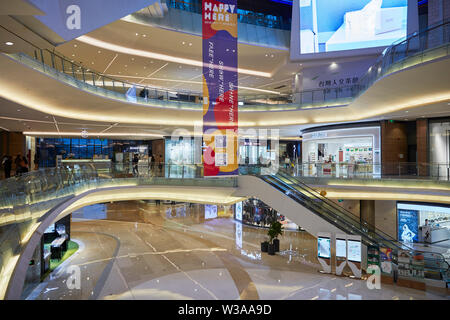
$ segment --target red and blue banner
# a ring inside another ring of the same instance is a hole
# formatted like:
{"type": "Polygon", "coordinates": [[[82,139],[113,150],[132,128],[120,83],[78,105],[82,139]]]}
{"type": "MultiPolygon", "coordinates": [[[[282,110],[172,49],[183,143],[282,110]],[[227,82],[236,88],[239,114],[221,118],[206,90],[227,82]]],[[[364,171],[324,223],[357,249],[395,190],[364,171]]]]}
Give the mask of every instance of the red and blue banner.
{"type": "Polygon", "coordinates": [[[237,65],[238,61],[237,44],[237,0],[203,0],[202,4],[203,56],[203,152],[204,177],[238,175],[238,78],[237,65]]]}

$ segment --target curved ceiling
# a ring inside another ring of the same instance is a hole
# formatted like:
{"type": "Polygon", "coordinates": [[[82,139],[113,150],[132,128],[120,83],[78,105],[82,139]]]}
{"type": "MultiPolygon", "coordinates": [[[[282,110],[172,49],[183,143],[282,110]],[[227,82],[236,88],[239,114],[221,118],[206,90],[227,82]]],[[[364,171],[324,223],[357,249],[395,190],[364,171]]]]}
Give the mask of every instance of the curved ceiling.
{"type": "MultiPolygon", "coordinates": [[[[26,109],[30,109],[39,114],[30,113],[29,120],[40,120],[39,127],[47,124],[52,132],[56,132],[53,116],[61,118],[64,122],[74,123],[77,128],[70,131],[80,132],[79,127],[84,122],[103,125],[102,130],[91,128],[92,134],[108,129],[108,132],[129,132],[140,128],[138,132],[153,133],[160,136],[176,128],[186,128],[191,131],[196,123],[201,125],[202,112],[162,108],[155,106],[143,105],[106,98],[92,93],[85,92],[47,76],[15,61],[4,55],[0,55],[0,67],[3,71],[0,76],[0,96],[25,108],[23,112],[9,114],[9,118],[6,109],[0,116],[0,125],[8,130],[11,122],[17,121],[26,109]],[[124,130],[124,123],[128,129],[124,130]]],[[[291,127],[297,129],[301,126],[378,119],[385,117],[401,119],[425,116],[442,116],[450,114],[448,103],[450,99],[450,74],[441,70],[450,70],[450,59],[446,58],[417,66],[392,74],[378,81],[363,94],[347,107],[312,109],[298,111],[262,112],[247,112],[239,114],[239,127],[246,128],[291,127]]],[[[41,131],[27,127],[25,131],[41,131]]]]}

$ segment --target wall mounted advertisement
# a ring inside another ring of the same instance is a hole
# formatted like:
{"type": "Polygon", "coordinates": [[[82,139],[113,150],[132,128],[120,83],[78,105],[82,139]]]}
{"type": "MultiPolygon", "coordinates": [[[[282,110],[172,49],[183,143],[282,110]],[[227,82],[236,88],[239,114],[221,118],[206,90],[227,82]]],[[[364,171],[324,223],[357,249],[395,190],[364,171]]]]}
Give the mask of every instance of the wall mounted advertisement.
{"type": "Polygon", "coordinates": [[[380,250],[378,246],[368,246],[367,249],[367,266],[374,265],[380,267],[380,250]]]}
{"type": "Polygon", "coordinates": [[[419,230],[418,227],[419,219],[417,210],[403,209],[397,208],[398,226],[398,240],[407,243],[418,242],[418,234],[419,230]]]}
{"type": "Polygon", "coordinates": [[[322,267],[322,272],[327,273],[331,273],[331,234],[329,233],[318,233],[317,240],[318,256],[318,260],[322,267]]]}
{"type": "Polygon", "coordinates": [[[389,275],[390,277],[393,273],[392,262],[392,249],[383,247],[380,247],[380,265],[382,274],[389,275]]]}
{"type": "Polygon", "coordinates": [[[399,250],[398,253],[398,275],[402,277],[412,277],[411,265],[411,254],[407,251],[403,250],[399,250]]]}
{"type": "Polygon", "coordinates": [[[238,175],[238,106],[237,39],[237,0],[202,0],[203,68],[203,153],[204,177],[210,177],[238,175]]]}
{"type": "Polygon", "coordinates": [[[217,217],[218,215],[218,210],[217,205],[204,205],[205,211],[205,219],[212,219],[217,217]]]}

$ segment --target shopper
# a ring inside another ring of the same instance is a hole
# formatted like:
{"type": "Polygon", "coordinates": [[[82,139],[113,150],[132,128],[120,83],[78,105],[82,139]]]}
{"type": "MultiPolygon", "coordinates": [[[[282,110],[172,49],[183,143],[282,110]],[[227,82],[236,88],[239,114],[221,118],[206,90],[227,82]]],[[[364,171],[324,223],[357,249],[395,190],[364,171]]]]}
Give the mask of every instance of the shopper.
{"type": "Polygon", "coordinates": [[[39,154],[36,152],[34,156],[34,170],[38,170],[39,168],[39,154]]]}
{"type": "Polygon", "coordinates": [[[133,171],[133,175],[139,175],[138,167],[139,159],[139,158],[138,154],[135,154],[133,159],[132,161],[133,171]]]}
{"type": "Polygon", "coordinates": [[[4,156],[2,163],[4,169],[5,175],[5,179],[10,178],[11,174],[12,163],[12,159],[11,156],[7,155],[4,156]]]}

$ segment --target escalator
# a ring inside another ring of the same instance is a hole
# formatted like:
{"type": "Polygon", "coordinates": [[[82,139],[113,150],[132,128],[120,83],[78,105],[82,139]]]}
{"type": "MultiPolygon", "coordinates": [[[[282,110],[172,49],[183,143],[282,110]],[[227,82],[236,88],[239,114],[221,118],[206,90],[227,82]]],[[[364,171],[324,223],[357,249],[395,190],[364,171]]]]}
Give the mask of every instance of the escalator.
{"type": "Polygon", "coordinates": [[[287,173],[280,170],[275,174],[260,175],[257,169],[253,168],[239,181],[239,185],[249,192],[281,213],[313,235],[319,232],[344,233],[348,235],[356,235],[361,236],[363,246],[376,246],[390,248],[395,254],[399,250],[405,250],[415,254],[420,254],[424,256],[426,278],[444,281],[448,284],[449,265],[442,254],[433,252],[416,250],[398,241],[369,223],[362,221],[352,213],[331,200],[323,196],[318,192],[301,181],[300,177],[294,177],[287,173]],[[298,206],[286,206],[294,201],[298,206]],[[266,186],[260,184],[257,180],[264,182],[266,186]],[[269,191],[267,184],[271,187],[269,191]]]}

